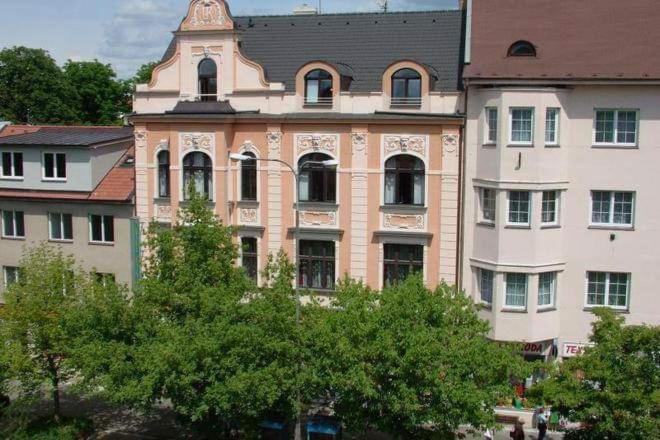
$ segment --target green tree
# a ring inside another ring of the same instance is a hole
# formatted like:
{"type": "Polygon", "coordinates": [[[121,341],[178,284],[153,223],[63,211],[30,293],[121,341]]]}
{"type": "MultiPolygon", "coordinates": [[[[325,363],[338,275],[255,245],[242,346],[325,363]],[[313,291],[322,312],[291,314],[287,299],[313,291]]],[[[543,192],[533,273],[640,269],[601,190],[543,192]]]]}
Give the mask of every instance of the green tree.
{"type": "Polygon", "coordinates": [[[151,62],[143,64],[138,70],[132,79],[132,83],[135,85],[140,84],[145,84],[151,81],[154,68],[160,63],[157,62],[151,62]]]}
{"type": "Polygon", "coordinates": [[[660,330],[660,326],[626,326],[623,317],[608,309],[595,310],[598,319],[594,323],[591,341],[594,345],[581,356],[567,360],[558,366],[549,379],[539,384],[531,390],[530,395],[551,404],[554,410],[571,420],[583,422],[585,429],[571,435],[582,438],[619,440],[660,438],[660,330]]]}
{"type": "Polygon", "coordinates": [[[131,109],[131,92],[130,85],[123,81],[118,80],[112,66],[95,60],[90,62],[80,62],[68,61],[64,66],[63,70],[65,79],[69,86],[77,92],[72,96],[71,107],[76,109],[78,119],[86,124],[97,125],[108,125],[122,123],[121,115],[129,113],[131,109]]]}
{"type": "Polygon", "coordinates": [[[79,121],[76,112],[71,103],[75,96],[75,91],[66,80],[61,70],[45,50],[37,49],[32,49],[24,47],[15,47],[0,50],[0,119],[8,120],[18,123],[73,123],[79,121]]]}
{"type": "Polygon", "coordinates": [[[488,340],[489,325],[478,318],[476,307],[468,297],[445,285],[429,292],[419,277],[413,277],[405,282],[379,293],[349,279],[340,283],[333,309],[318,307],[315,312],[309,312],[308,319],[315,321],[309,334],[316,361],[310,374],[316,381],[313,386],[333,401],[335,410],[351,431],[362,432],[373,429],[387,433],[397,438],[451,438],[462,423],[479,427],[494,426],[493,408],[499,398],[512,395],[511,377],[523,377],[527,372],[522,358],[509,347],[500,346],[488,340]]]}

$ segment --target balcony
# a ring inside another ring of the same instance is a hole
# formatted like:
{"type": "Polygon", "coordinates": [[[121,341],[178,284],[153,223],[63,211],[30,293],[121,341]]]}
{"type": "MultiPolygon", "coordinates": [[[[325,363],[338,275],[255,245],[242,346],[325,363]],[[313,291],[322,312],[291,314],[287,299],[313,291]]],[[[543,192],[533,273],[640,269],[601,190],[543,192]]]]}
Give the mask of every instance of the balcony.
{"type": "Polygon", "coordinates": [[[332,108],[333,104],[333,97],[306,97],[304,103],[304,108],[332,108]]]}
{"type": "Polygon", "coordinates": [[[415,98],[406,97],[402,98],[390,98],[390,108],[394,109],[411,110],[417,110],[421,108],[422,104],[422,97],[415,98]]]}

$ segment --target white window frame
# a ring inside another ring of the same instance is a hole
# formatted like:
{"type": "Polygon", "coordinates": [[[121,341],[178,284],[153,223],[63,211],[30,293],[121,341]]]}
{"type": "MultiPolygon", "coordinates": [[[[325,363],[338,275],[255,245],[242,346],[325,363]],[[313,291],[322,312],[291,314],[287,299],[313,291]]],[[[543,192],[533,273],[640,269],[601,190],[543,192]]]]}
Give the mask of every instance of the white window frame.
{"type": "Polygon", "coordinates": [[[67,154],[63,152],[53,152],[50,151],[42,153],[42,179],[45,181],[62,182],[66,182],[68,177],[67,166],[67,154]],[[53,155],[53,171],[54,177],[46,177],[46,155],[53,155]],[[57,155],[64,155],[64,170],[65,178],[57,177],[59,170],[57,166],[57,155]]]}
{"type": "Polygon", "coordinates": [[[477,282],[479,293],[479,299],[478,297],[480,303],[491,307],[495,299],[495,290],[496,272],[488,269],[478,268],[477,271],[477,282]],[[484,290],[483,286],[484,286],[484,273],[488,273],[491,275],[490,284],[490,294],[491,296],[490,301],[485,300],[483,294],[484,290]]]}
{"type": "Polygon", "coordinates": [[[611,272],[599,271],[587,271],[585,279],[585,295],[584,300],[585,308],[590,309],[601,307],[605,307],[617,310],[622,310],[624,311],[629,310],[630,306],[631,289],[632,279],[631,273],[627,272],[611,272]],[[609,304],[610,296],[610,282],[612,274],[627,274],[626,301],[626,306],[614,306],[609,304]],[[597,304],[589,304],[589,275],[593,273],[594,274],[600,273],[606,275],[605,282],[605,290],[604,294],[605,298],[605,304],[601,305],[597,304]]]}
{"type": "Polygon", "coordinates": [[[7,180],[15,180],[20,181],[24,180],[25,168],[24,156],[23,152],[15,151],[2,151],[0,154],[0,179],[7,180]],[[3,158],[1,157],[5,154],[9,154],[11,157],[11,165],[10,174],[5,174],[4,171],[3,158]],[[21,160],[23,167],[22,173],[20,176],[16,174],[16,158],[17,154],[21,156],[21,160]]]}
{"type": "Polygon", "coordinates": [[[509,145],[516,146],[533,146],[534,142],[535,122],[535,107],[509,107],[509,145]],[[530,137],[530,141],[513,141],[513,112],[517,110],[527,110],[531,111],[531,122],[530,137]]]}
{"type": "Polygon", "coordinates": [[[640,114],[639,109],[613,108],[596,108],[594,110],[592,142],[594,146],[617,147],[637,147],[639,142],[640,114]],[[636,116],[635,133],[635,142],[631,143],[622,143],[618,142],[618,136],[619,132],[618,127],[619,114],[624,112],[634,112],[636,116]],[[597,130],[597,117],[599,112],[614,112],[613,131],[613,142],[597,142],[596,136],[597,130]]]}
{"type": "Polygon", "coordinates": [[[541,194],[541,224],[543,227],[560,226],[561,198],[561,191],[557,190],[544,190],[541,194]],[[554,221],[550,222],[545,222],[543,218],[544,213],[546,212],[545,207],[545,195],[548,193],[553,193],[554,191],[555,197],[554,201],[555,205],[554,216],[554,221]]]}
{"type": "Polygon", "coordinates": [[[533,195],[531,191],[525,190],[507,190],[507,208],[506,223],[508,226],[529,227],[531,226],[531,217],[532,209],[533,195]],[[511,210],[511,194],[514,192],[528,193],[528,207],[527,216],[528,220],[526,223],[520,222],[512,222],[510,218],[511,210]]]}
{"type": "Polygon", "coordinates": [[[550,147],[554,147],[559,146],[560,120],[561,113],[560,108],[554,107],[547,107],[546,110],[545,131],[544,135],[545,141],[545,145],[550,147]],[[548,137],[549,121],[549,117],[553,112],[555,116],[554,121],[554,127],[552,127],[554,139],[549,140],[548,137]]]}
{"type": "Polygon", "coordinates": [[[528,306],[529,300],[529,274],[525,273],[515,272],[504,273],[503,296],[503,308],[506,310],[511,310],[526,311],[528,306]],[[523,306],[517,305],[507,305],[508,293],[507,291],[508,287],[508,277],[511,275],[523,275],[525,278],[525,285],[524,304],[523,306]]]}
{"type": "Polygon", "coordinates": [[[3,285],[6,290],[10,285],[9,282],[9,275],[8,277],[9,270],[16,271],[15,276],[15,280],[12,282],[16,282],[20,281],[20,269],[19,267],[9,266],[3,266],[3,285]]]}
{"type": "Polygon", "coordinates": [[[492,146],[497,145],[498,141],[499,133],[499,109],[496,107],[485,107],[485,120],[484,145],[492,146]],[[491,123],[491,113],[494,113],[495,117],[495,126],[493,127],[491,123]],[[495,129],[494,138],[491,137],[491,129],[495,129]]]}
{"type": "Polygon", "coordinates": [[[589,222],[590,227],[601,227],[615,229],[629,229],[634,228],[635,223],[636,205],[636,192],[634,191],[595,190],[591,190],[590,195],[589,222]],[[614,218],[615,212],[614,207],[616,196],[616,194],[632,194],[631,219],[631,223],[615,223],[614,218]],[[609,211],[608,214],[609,220],[605,223],[593,221],[594,193],[602,193],[610,193],[609,211]]]}
{"type": "Polygon", "coordinates": [[[556,301],[558,273],[556,272],[544,272],[538,274],[538,282],[537,301],[537,305],[539,310],[543,310],[552,309],[556,307],[556,301]],[[547,304],[541,304],[541,288],[542,276],[546,275],[551,275],[552,279],[550,297],[550,302],[547,304]]]}
{"type": "Polygon", "coordinates": [[[2,231],[1,229],[1,234],[2,238],[11,239],[15,239],[22,240],[26,238],[25,215],[24,211],[10,210],[0,210],[0,220],[2,231]],[[12,215],[12,223],[14,235],[5,235],[5,212],[10,212],[12,215]],[[23,235],[17,235],[17,230],[16,213],[20,211],[23,215],[23,235]]]}
{"type": "Polygon", "coordinates": [[[495,225],[497,217],[497,199],[498,193],[496,189],[487,187],[478,187],[479,215],[479,223],[490,225],[495,225]],[[488,190],[493,193],[492,201],[493,203],[493,211],[492,209],[493,218],[489,219],[484,215],[486,211],[485,208],[485,204],[487,199],[485,195],[488,190]]]}
{"type": "Polygon", "coordinates": [[[71,214],[59,212],[48,212],[48,235],[50,241],[65,242],[73,242],[73,217],[71,214]],[[71,238],[57,238],[53,237],[52,232],[52,223],[53,219],[52,216],[59,216],[59,224],[62,237],[65,231],[64,224],[64,215],[71,215],[71,238]]]}
{"type": "Polygon", "coordinates": [[[107,241],[105,235],[105,225],[106,217],[111,217],[113,224],[113,238],[116,239],[116,232],[114,229],[114,216],[110,215],[100,214],[89,214],[88,218],[89,228],[89,242],[92,244],[99,244],[110,245],[115,243],[115,241],[107,241]],[[93,240],[93,223],[92,219],[94,216],[101,217],[101,231],[102,239],[101,241],[93,240]]]}

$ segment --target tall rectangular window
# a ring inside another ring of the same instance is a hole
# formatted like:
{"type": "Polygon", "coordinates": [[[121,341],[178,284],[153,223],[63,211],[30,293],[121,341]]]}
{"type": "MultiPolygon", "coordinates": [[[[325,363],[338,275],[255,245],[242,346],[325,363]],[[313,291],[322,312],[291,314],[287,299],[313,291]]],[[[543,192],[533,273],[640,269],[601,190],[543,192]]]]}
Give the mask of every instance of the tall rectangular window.
{"type": "Polygon", "coordinates": [[[94,276],[97,282],[105,287],[115,283],[116,282],[116,278],[114,274],[108,273],[94,273],[94,276]]]}
{"type": "Polygon", "coordinates": [[[488,304],[492,304],[493,300],[494,282],[494,272],[489,270],[483,269],[479,269],[479,282],[480,298],[483,303],[488,304]]]}
{"type": "Polygon", "coordinates": [[[43,158],[43,178],[51,180],[66,180],[67,175],[66,170],[66,155],[63,153],[44,153],[43,158]]]}
{"type": "Polygon", "coordinates": [[[497,144],[498,138],[498,109],[495,107],[486,107],[486,139],[485,143],[491,145],[497,144]]]}
{"type": "Polygon", "coordinates": [[[524,309],[527,305],[527,291],[528,293],[527,282],[528,278],[527,274],[519,273],[507,273],[505,276],[505,307],[524,309]]]}
{"type": "Polygon", "coordinates": [[[587,306],[600,306],[624,309],[628,307],[630,288],[630,274],[624,273],[588,272],[587,277],[587,295],[586,302],[587,306]]]}
{"type": "Polygon", "coordinates": [[[509,205],[508,220],[509,224],[518,225],[529,225],[530,223],[531,193],[528,191],[509,191],[508,195],[509,197],[509,205]]]}
{"type": "Polygon", "coordinates": [[[24,213],[21,211],[12,211],[6,210],[2,212],[2,233],[3,237],[8,238],[17,238],[21,239],[26,237],[25,236],[24,213]]]}
{"type": "Polygon", "coordinates": [[[558,216],[559,206],[559,191],[543,191],[542,208],[542,216],[541,221],[543,225],[557,225],[559,222],[558,216]]]}
{"type": "Polygon", "coordinates": [[[318,290],[330,290],[335,288],[335,243],[331,241],[317,241],[301,240],[299,246],[299,265],[298,286],[301,288],[306,288],[318,290]]]}
{"type": "Polygon", "coordinates": [[[54,213],[49,213],[49,236],[50,240],[63,240],[69,241],[73,240],[72,225],[72,214],[54,213]]]}
{"type": "Polygon", "coordinates": [[[480,219],[481,222],[490,224],[494,224],[496,220],[496,190],[491,188],[481,188],[480,191],[481,218],[480,219]]]}
{"type": "Polygon", "coordinates": [[[420,245],[384,244],[384,285],[389,286],[403,281],[409,276],[413,274],[423,272],[424,262],[424,246],[420,245]]]}
{"type": "Polygon", "coordinates": [[[23,171],[23,154],[19,152],[2,152],[2,167],[0,170],[0,177],[11,179],[9,178],[19,179],[24,176],[23,171]]]}
{"type": "Polygon", "coordinates": [[[510,143],[514,145],[532,145],[533,141],[534,121],[534,108],[511,108],[510,113],[510,143]]]}
{"type": "Polygon", "coordinates": [[[90,215],[90,241],[94,243],[114,243],[114,217],[105,215],[90,215]]]}
{"type": "Polygon", "coordinates": [[[538,298],[538,304],[539,308],[545,308],[554,307],[555,303],[556,291],[556,282],[557,276],[556,272],[540,273],[539,275],[538,298]]]}
{"type": "Polygon", "coordinates": [[[257,242],[257,238],[251,237],[244,237],[241,239],[242,251],[242,265],[245,271],[246,275],[256,283],[258,280],[258,261],[257,242]]]}
{"type": "Polygon", "coordinates": [[[591,221],[592,225],[601,226],[632,227],[634,222],[634,202],[635,196],[634,192],[596,191],[592,191],[592,208],[591,221]]]}
{"type": "Polygon", "coordinates": [[[597,145],[612,145],[633,146],[637,145],[638,118],[638,112],[635,110],[596,110],[594,129],[594,143],[597,145]]]}
{"type": "Polygon", "coordinates": [[[18,267],[4,266],[3,269],[3,275],[4,287],[7,288],[11,285],[17,283],[19,280],[19,273],[20,269],[18,267]]]}
{"type": "Polygon", "coordinates": [[[559,120],[560,110],[557,108],[547,108],[546,111],[545,141],[546,146],[557,146],[559,143],[559,120]]]}

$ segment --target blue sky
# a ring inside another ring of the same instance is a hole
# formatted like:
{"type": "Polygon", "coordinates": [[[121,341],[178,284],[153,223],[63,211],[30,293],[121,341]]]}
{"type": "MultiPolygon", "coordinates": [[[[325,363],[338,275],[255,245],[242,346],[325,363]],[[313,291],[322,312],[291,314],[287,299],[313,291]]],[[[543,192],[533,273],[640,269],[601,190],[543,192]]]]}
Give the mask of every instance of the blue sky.
{"type": "MultiPolygon", "coordinates": [[[[104,62],[111,63],[122,77],[128,77],[143,63],[159,59],[170,40],[170,32],[177,26],[186,11],[189,0],[0,0],[0,48],[18,45],[47,49],[60,65],[69,59],[78,60],[98,59],[104,62]]],[[[294,7],[306,2],[316,6],[319,0],[229,0],[230,7],[233,15],[270,14],[281,14],[290,13],[294,7]]],[[[323,12],[363,12],[377,10],[377,0],[322,0],[323,12]]],[[[451,8],[456,6],[458,0],[389,0],[390,10],[422,10],[451,8]]]]}

